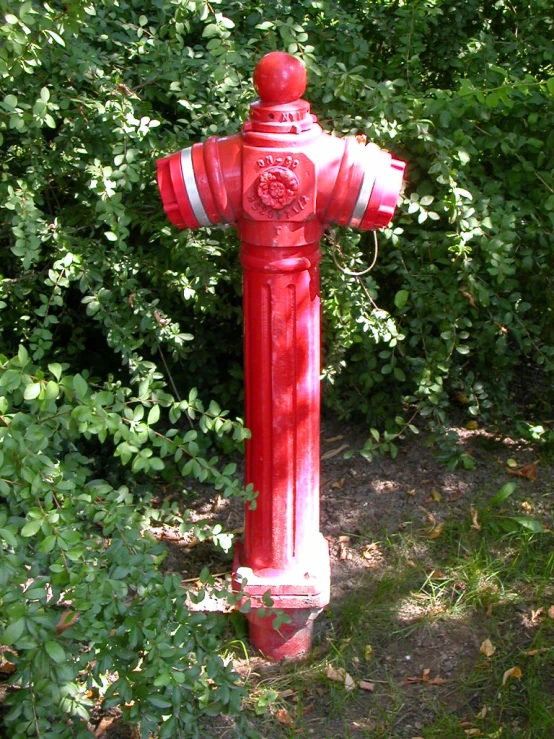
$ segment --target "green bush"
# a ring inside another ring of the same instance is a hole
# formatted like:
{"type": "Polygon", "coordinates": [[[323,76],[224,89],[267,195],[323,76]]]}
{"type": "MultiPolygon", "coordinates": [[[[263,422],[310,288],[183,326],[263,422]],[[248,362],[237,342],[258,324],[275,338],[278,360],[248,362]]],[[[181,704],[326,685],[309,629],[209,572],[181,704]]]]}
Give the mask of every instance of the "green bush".
{"type": "Polygon", "coordinates": [[[261,54],[279,48],[301,56],[309,71],[308,97],[325,128],[340,134],[362,134],[409,162],[403,202],[391,228],[380,234],[380,257],[371,275],[358,279],[339,272],[328,252],[338,242],[348,269],[360,269],[372,257],[372,236],[345,231],[328,234],[323,270],[325,345],[324,398],[338,417],[362,416],[372,428],[365,454],[384,444],[394,454],[396,436],[418,413],[437,431],[445,422],[455,396],[473,418],[510,414],[509,389],[521,372],[533,373],[535,384],[550,375],[554,350],[550,277],[553,265],[554,185],[551,162],[554,89],[551,6],[546,0],[534,0],[519,11],[509,2],[423,0],[374,2],[307,0],[266,5],[249,0],[105,0],[101,3],[0,0],[0,543],[0,637],[16,665],[4,720],[12,736],[86,736],[87,691],[94,686],[107,705],[122,704],[128,718],[162,737],[193,736],[199,716],[240,710],[241,692],[234,675],[218,656],[219,620],[189,613],[178,578],[161,576],[161,551],[148,531],[153,522],[171,521],[187,529],[186,510],[152,505],[156,484],[182,476],[213,484],[228,495],[251,496],[234,477],[233,467],[219,468],[210,448],[238,449],[247,431],[218,407],[222,404],[241,413],[240,273],[235,232],[219,229],[177,233],[165,219],[154,181],[154,160],[211,134],[236,132],[254,96],[250,78],[261,54]],[[63,611],[80,615],[72,627],[57,633],[63,611]]]}

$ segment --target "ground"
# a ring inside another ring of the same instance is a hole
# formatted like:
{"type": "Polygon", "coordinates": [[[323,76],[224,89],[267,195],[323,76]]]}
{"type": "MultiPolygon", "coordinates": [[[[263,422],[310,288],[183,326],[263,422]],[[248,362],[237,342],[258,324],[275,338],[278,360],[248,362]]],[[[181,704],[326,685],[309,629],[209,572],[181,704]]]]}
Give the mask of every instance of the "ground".
{"type": "MultiPolygon", "coordinates": [[[[344,452],[361,448],[365,439],[363,429],[338,427],[335,422],[325,421],[322,430],[321,529],[330,546],[332,566],[331,602],[316,622],[313,651],[303,662],[275,665],[250,651],[236,622],[231,628],[229,655],[251,694],[244,708],[249,721],[263,739],[286,737],[416,739],[471,737],[547,739],[554,735],[554,555],[552,544],[553,503],[550,496],[554,465],[548,455],[531,445],[477,429],[457,429],[463,449],[475,463],[474,468],[449,471],[439,463],[423,434],[400,441],[397,459],[380,456],[369,462],[357,454],[344,460],[344,452]]],[[[205,564],[223,580],[230,574],[231,559],[208,542],[183,541],[166,528],[155,533],[169,546],[165,567],[180,574],[190,587],[205,564]]],[[[209,490],[196,501],[195,516],[218,521],[239,535],[243,518],[240,504],[217,498],[209,490]]],[[[94,727],[99,738],[116,739],[135,737],[134,731],[116,717],[98,713],[94,727]]],[[[220,718],[206,729],[206,737],[236,737],[231,719],[220,718]]]]}

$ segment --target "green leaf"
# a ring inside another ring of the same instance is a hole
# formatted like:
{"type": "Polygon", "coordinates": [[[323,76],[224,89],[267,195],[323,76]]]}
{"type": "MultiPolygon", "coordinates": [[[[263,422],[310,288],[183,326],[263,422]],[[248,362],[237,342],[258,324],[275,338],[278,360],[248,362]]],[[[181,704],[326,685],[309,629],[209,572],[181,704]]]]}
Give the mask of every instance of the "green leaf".
{"type": "Polygon", "coordinates": [[[514,521],[518,524],[523,528],[527,529],[535,533],[542,533],[544,530],[542,525],[539,521],[535,519],[530,517],[518,516],[513,516],[509,518],[514,521]]]}
{"type": "Polygon", "coordinates": [[[26,523],[21,530],[21,536],[27,538],[34,536],[38,532],[42,525],[44,519],[35,519],[26,523]]]}
{"type": "Polygon", "coordinates": [[[217,24],[212,23],[205,26],[202,36],[204,38],[210,38],[219,34],[220,30],[217,24]]]}
{"type": "Polygon", "coordinates": [[[148,414],[147,421],[147,425],[151,425],[156,424],[160,417],[160,405],[154,405],[150,410],[148,414]]]}
{"type": "Polygon", "coordinates": [[[0,639],[1,643],[6,646],[12,646],[22,635],[25,628],[25,618],[23,617],[7,625],[9,626],[4,631],[0,639]]]}
{"type": "Polygon", "coordinates": [[[65,43],[64,41],[58,33],[49,29],[45,29],[45,32],[58,44],[63,47],[65,47],[65,43]]]}
{"type": "Polygon", "coordinates": [[[147,699],[152,705],[158,708],[165,709],[171,708],[172,705],[171,702],[166,699],[153,695],[149,695],[147,699]]]}
{"type": "Polygon", "coordinates": [[[53,374],[57,381],[59,382],[62,372],[62,366],[58,363],[49,363],[48,366],[49,371],[53,374]]]}
{"type": "Polygon", "coordinates": [[[47,382],[44,392],[44,400],[51,400],[57,398],[59,391],[59,385],[55,382],[51,380],[47,382]]]}
{"type": "Polygon", "coordinates": [[[44,538],[40,543],[37,548],[38,552],[45,553],[51,552],[54,548],[56,544],[57,539],[56,535],[49,535],[44,538]]]}
{"type": "Polygon", "coordinates": [[[495,505],[502,502],[508,498],[512,495],[516,488],[515,483],[507,483],[499,489],[499,491],[489,500],[489,505],[495,505]]]}
{"type": "Polygon", "coordinates": [[[88,387],[87,383],[84,379],[80,374],[76,374],[73,378],[73,387],[78,397],[82,399],[86,396],[88,387]]]}
{"type": "Polygon", "coordinates": [[[36,383],[32,383],[26,386],[24,393],[24,400],[31,400],[36,399],[39,395],[42,387],[40,382],[36,383]]]}
{"type": "Polygon", "coordinates": [[[396,294],[394,298],[394,302],[395,306],[399,309],[403,309],[408,301],[409,296],[409,292],[406,290],[399,290],[396,294]]]}
{"type": "Polygon", "coordinates": [[[554,95],[554,76],[549,78],[548,79],[546,83],[546,84],[548,92],[552,95],[554,95]]]}
{"type": "Polygon", "coordinates": [[[283,625],[290,623],[291,619],[289,615],[283,611],[279,611],[273,621],[272,625],[274,630],[277,630],[283,625]]]}
{"type": "Polygon", "coordinates": [[[61,664],[66,661],[66,654],[62,646],[58,642],[52,641],[45,641],[44,647],[47,653],[54,662],[61,664]]]}
{"type": "Polygon", "coordinates": [[[8,529],[4,528],[0,528],[0,538],[4,539],[8,545],[15,549],[19,543],[16,538],[8,529]]]}
{"type": "Polygon", "coordinates": [[[20,345],[18,349],[18,357],[20,364],[22,368],[27,364],[29,357],[28,358],[28,353],[26,349],[23,345],[20,345]]]}
{"type": "Polygon", "coordinates": [[[153,683],[155,687],[163,687],[171,682],[172,678],[171,674],[167,672],[164,672],[157,676],[153,683]]]}

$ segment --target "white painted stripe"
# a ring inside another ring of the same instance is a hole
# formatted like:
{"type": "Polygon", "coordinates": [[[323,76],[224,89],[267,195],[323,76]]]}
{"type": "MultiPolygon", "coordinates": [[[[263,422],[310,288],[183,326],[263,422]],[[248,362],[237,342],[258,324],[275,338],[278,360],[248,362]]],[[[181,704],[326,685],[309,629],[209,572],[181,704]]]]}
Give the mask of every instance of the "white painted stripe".
{"type": "Polygon", "coordinates": [[[377,168],[375,165],[380,150],[378,146],[373,143],[366,145],[363,155],[365,160],[364,167],[364,176],[356,204],[354,208],[352,217],[348,225],[351,227],[358,227],[362,220],[366,211],[371,195],[376,178],[377,168]]]}
{"type": "Polygon", "coordinates": [[[181,165],[184,183],[193,212],[200,226],[207,226],[212,224],[205,210],[200,196],[195,177],[192,160],[192,147],[181,150],[181,165]]]}

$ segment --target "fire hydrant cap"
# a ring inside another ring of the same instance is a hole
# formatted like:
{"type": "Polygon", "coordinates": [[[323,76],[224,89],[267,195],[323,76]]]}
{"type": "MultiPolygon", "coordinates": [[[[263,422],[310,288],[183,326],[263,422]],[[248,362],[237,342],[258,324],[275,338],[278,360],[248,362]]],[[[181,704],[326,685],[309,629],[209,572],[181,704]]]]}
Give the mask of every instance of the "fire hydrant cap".
{"type": "Polygon", "coordinates": [[[262,102],[266,104],[285,104],[294,102],[301,98],[306,88],[307,80],[306,71],[301,61],[287,53],[277,51],[266,54],[256,66],[253,77],[254,85],[262,102]]]}

